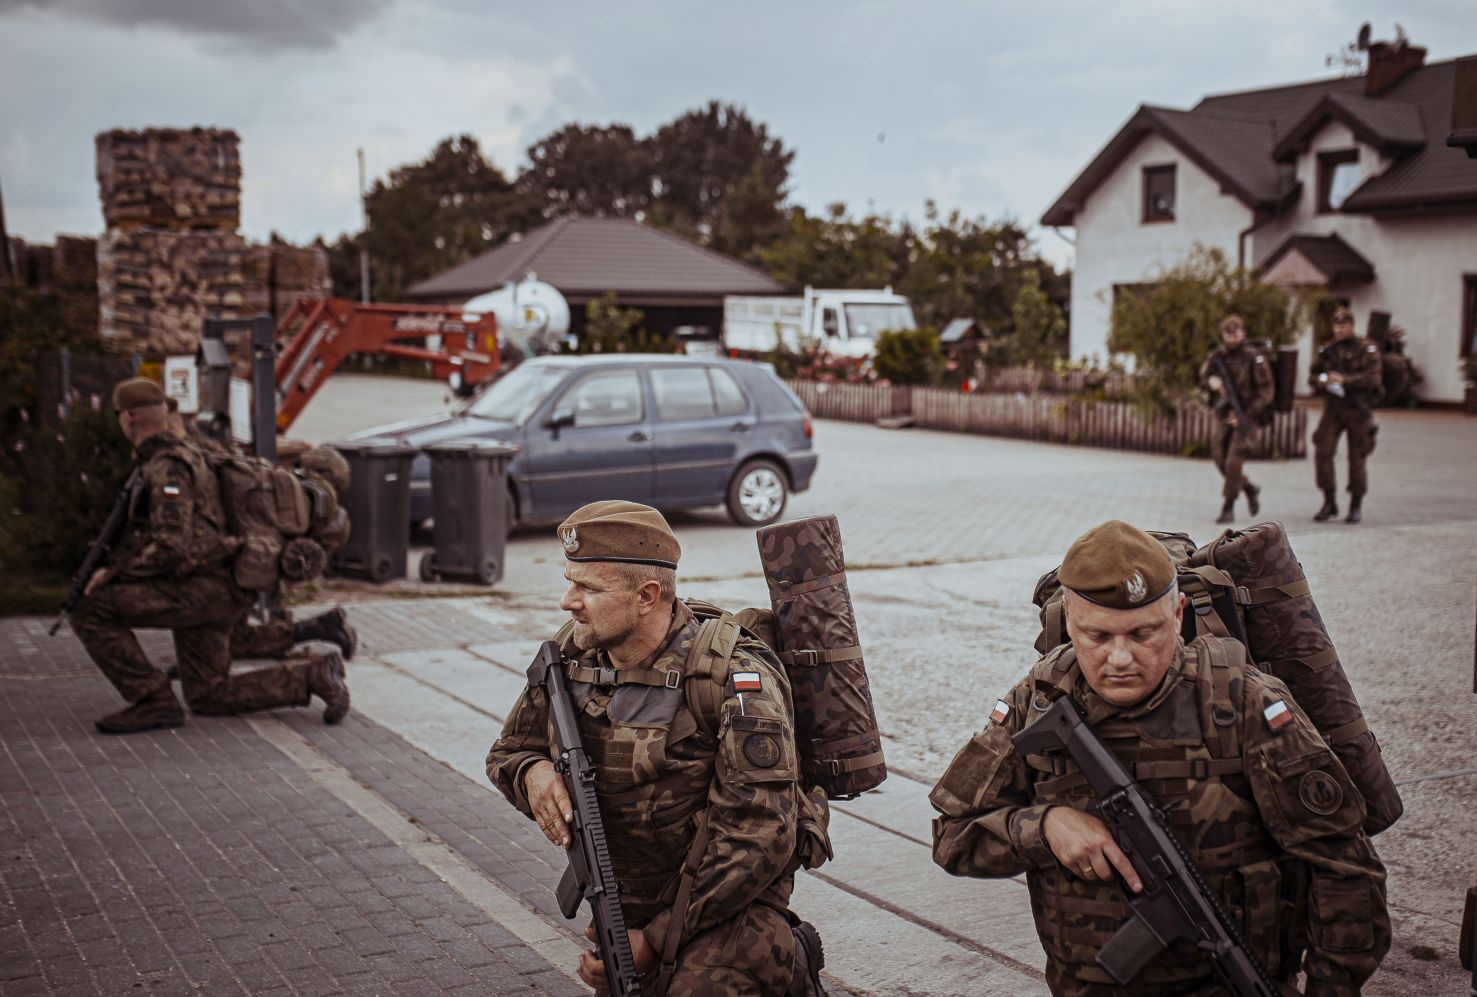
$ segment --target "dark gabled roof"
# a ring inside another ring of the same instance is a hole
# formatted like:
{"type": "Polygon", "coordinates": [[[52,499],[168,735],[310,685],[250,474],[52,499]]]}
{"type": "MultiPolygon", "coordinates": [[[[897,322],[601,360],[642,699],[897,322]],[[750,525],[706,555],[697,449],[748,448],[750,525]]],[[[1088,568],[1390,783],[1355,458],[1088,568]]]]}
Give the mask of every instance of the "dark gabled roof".
{"type": "Polygon", "coordinates": [[[985,337],[989,335],[989,329],[974,318],[958,317],[951,320],[938,337],[941,344],[948,344],[962,341],[971,330],[977,330],[980,336],[985,337]]]}
{"type": "Polygon", "coordinates": [[[1330,120],[1337,120],[1348,126],[1359,140],[1385,153],[1400,153],[1419,149],[1427,140],[1420,107],[1409,103],[1337,93],[1325,95],[1277,144],[1272,155],[1280,161],[1291,160],[1306,149],[1313,136],[1330,120]]]}
{"type": "Polygon", "coordinates": [[[1364,76],[1346,77],[1205,97],[1188,113],[1143,105],[1041,218],[1044,225],[1069,225],[1087,197],[1150,130],[1163,136],[1250,208],[1279,208],[1297,189],[1279,158],[1295,154],[1332,117],[1347,124],[1360,140],[1397,159],[1389,168],[1360,186],[1341,206],[1346,213],[1477,203],[1477,170],[1472,169],[1462,149],[1444,145],[1450,119],[1455,62],[1449,61],[1417,67],[1378,97],[1366,97],[1364,76]]]}
{"type": "Polygon", "coordinates": [[[719,297],[729,294],[774,294],[785,289],[765,273],[726,256],[631,219],[564,217],[410,287],[405,296],[418,299],[469,296],[484,293],[532,272],[570,297],[598,296],[611,291],[623,296],[672,297],[719,297]]]}
{"type": "Polygon", "coordinates": [[[1268,272],[1284,257],[1294,251],[1300,252],[1304,258],[1324,275],[1329,285],[1346,285],[1372,282],[1376,276],[1373,265],[1337,235],[1319,236],[1295,234],[1289,237],[1270,254],[1261,266],[1262,272],[1268,272]]]}
{"type": "Polygon", "coordinates": [[[1052,226],[1071,226],[1073,217],[1096,187],[1145,136],[1154,132],[1162,136],[1233,195],[1252,208],[1277,208],[1296,186],[1289,170],[1279,168],[1266,153],[1275,138],[1272,127],[1264,120],[1241,115],[1192,112],[1142,105],[1044,215],[1041,223],[1052,226]]]}

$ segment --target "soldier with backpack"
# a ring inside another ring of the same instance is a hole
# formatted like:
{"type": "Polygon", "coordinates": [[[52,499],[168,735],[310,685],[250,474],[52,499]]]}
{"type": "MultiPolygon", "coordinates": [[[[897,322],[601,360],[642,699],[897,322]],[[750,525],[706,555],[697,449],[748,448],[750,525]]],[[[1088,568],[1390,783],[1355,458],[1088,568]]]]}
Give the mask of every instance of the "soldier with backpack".
{"type": "Polygon", "coordinates": [[[1220,320],[1219,331],[1223,345],[1210,353],[1200,369],[1200,385],[1219,420],[1213,431],[1210,444],[1212,460],[1223,477],[1223,505],[1216,523],[1232,523],[1236,499],[1244,490],[1250,516],[1259,514],[1259,489],[1243,473],[1244,461],[1251,456],[1256,433],[1264,417],[1270,415],[1275,396],[1272,368],[1267,351],[1258,343],[1248,343],[1244,322],[1239,315],[1231,314],[1220,320]]]}
{"type": "MultiPolygon", "coordinates": [[[[677,994],[820,994],[821,946],[813,927],[793,916],[788,906],[796,869],[816,866],[830,854],[823,808],[803,787],[790,688],[785,669],[762,642],[735,626],[722,627],[723,639],[675,594],[680,545],[659,511],[634,503],[608,500],[580,508],[559,526],[569,586],[559,604],[572,618],[558,637],[586,751],[596,768],[596,787],[636,969],[651,992],[677,994]]],[[[571,803],[552,762],[547,696],[536,686],[520,695],[486,761],[490,781],[556,845],[569,847],[571,803]]],[[[578,969],[585,982],[600,988],[605,977],[601,958],[587,953],[578,969]]]]}
{"type": "Polygon", "coordinates": [[[141,473],[135,492],[129,496],[127,522],[106,567],[99,568],[87,583],[83,599],[70,616],[71,626],[96,664],[130,705],[97,721],[100,732],[118,734],[181,726],[186,718],[166,675],[149,662],[132,631],[135,627],[172,630],[183,691],[190,708],[199,714],[222,715],[308,703],[313,695],[325,701],[324,722],[335,723],[349,711],[349,695],[341,658],[336,651],[235,675],[229,673],[231,626],[253,597],[235,582],[233,566],[241,540],[228,534],[218,480],[199,449],[170,433],[164,392],[156,382],[140,378],[119,383],[112,396],[124,434],[135,447],[141,473]]]}
{"type": "Polygon", "coordinates": [[[935,862],[954,875],[985,877],[1027,876],[1037,930],[1047,954],[1047,983],[1057,995],[1218,993],[1210,961],[1191,943],[1179,940],[1150,958],[1126,986],[1116,982],[1096,957],[1132,917],[1127,899],[1144,888],[1133,863],[1093,810],[1098,801],[1071,756],[1018,754],[1011,739],[1066,696],[1164,814],[1169,828],[1261,973],[1288,993],[1301,970],[1308,995],[1354,994],[1373,973],[1390,945],[1384,870],[1365,831],[1366,804],[1358,786],[1282,682],[1250,665],[1240,641],[1206,633],[1187,644],[1180,636],[1186,613],[1175,562],[1161,542],[1124,522],[1110,521],[1077,538],[1052,579],[1059,582],[1067,643],[1053,645],[1022,680],[995,704],[986,727],[961,749],[933,790],[935,862]]]}

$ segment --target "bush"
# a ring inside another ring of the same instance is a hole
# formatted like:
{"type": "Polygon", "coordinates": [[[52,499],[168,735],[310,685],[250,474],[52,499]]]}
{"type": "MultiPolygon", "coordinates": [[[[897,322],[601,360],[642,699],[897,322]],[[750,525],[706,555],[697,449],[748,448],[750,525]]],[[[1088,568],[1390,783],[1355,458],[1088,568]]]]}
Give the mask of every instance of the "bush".
{"type": "Polygon", "coordinates": [[[877,337],[873,358],[873,366],[878,376],[898,385],[931,385],[937,383],[944,369],[945,361],[936,330],[925,327],[913,330],[892,330],[883,332],[877,337]]]}
{"type": "Polygon", "coordinates": [[[620,353],[673,353],[672,342],[665,337],[649,332],[644,326],[645,314],[639,309],[619,307],[615,293],[607,293],[602,298],[587,303],[585,329],[574,352],[581,354],[620,353]]]}

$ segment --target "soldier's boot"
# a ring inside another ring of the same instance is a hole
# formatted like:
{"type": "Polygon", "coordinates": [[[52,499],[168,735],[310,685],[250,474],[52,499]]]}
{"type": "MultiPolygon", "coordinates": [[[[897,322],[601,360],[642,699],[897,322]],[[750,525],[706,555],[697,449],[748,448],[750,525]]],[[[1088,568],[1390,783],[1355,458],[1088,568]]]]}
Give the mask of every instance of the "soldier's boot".
{"type": "Polygon", "coordinates": [[[788,997],[824,997],[827,993],[820,979],[820,972],[824,965],[824,952],[820,937],[816,929],[810,922],[797,920],[792,921],[792,932],[795,942],[795,963],[788,997]]]}
{"type": "Polygon", "coordinates": [[[179,727],[185,723],[185,713],[172,689],[167,686],[119,711],[97,719],[95,725],[98,731],[107,734],[126,734],[146,731],[154,729],[179,727]]]}
{"type": "Polygon", "coordinates": [[[336,724],[348,713],[350,705],[350,695],[346,680],[343,659],[337,651],[330,651],[316,658],[310,666],[308,677],[310,693],[317,696],[324,701],[325,707],[322,717],[325,724],[336,724]]]}
{"type": "Polygon", "coordinates": [[[1219,515],[1215,521],[1218,524],[1228,524],[1234,522],[1234,509],[1235,499],[1231,498],[1224,501],[1223,506],[1219,515]]]}
{"type": "Polygon", "coordinates": [[[1254,517],[1258,515],[1260,511],[1259,495],[1261,489],[1253,484],[1249,480],[1244,483],[1243,491],[1247,499],[1249,514],[1254,517]]]}
{"type": "Polygon", "coordinates": [[[298,643],[314,640],[321,640],[336,644],[345,660],[353,660],[357,647],[357,634],[354,628],[348,624],[345,611],[340,607],[329,612],[295,624],[293,634],[294,641],[298,643]]]}
{"type": "Polygon", "coordinates": [[[1338,515],[1338,508],[1336,496],[1336,492],[1332,490],[1324,490],[1324,504],[1312,519],[1316,522],[1324,522],[1338,515]]]}
{"type": "Polygon", "coordinates": [[[1361,512],[1362,496],[1356,495],[1350,495],[1349,510],[1345,520],[1346,523],[1358,523],[1362,521],[1361,512]]]}

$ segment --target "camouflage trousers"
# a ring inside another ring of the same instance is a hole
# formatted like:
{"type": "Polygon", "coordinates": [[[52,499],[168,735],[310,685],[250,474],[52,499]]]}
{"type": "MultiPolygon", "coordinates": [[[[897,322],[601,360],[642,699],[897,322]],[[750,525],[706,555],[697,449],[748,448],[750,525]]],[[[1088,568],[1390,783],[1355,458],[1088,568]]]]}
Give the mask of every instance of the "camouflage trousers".
{"type": "Polygon", "coordinates": [[[1223,476],[1223,498],[1228,501],[1235,500],[1246,484],[1243,469],[1244,461],[1251,456],[1255,430],[1250,430],[1246,436],[1234,427],[1224,424],[1217,427],[1213,433],[1210,442],[1211,457],[1217,469],[1223,476]]]}
{"type": "Polygon", "coordinates": [[[296,643],[295,634],[295,622],[291,615],[285,612],[261,623],[251,623],[248,613],[243,612],[231,629],[230,638],[230,654],[232,658],[277,658],[286,655],[296,643]]]}
{"type": "Polygon", "coordinates": [[[169,629],[173,636],[181,684],[187,704],[198,714],[225,715],[291,705],[307,705],[310,698],[308,674],[312,661],[304,659],[235,674],[230,673],[230,637],[233,624],[244,611],[250,599],[233,586],[223,572],[206,572],[182,579],[161,578],[144,581],[109,581],[87,596],[70,616],[70,624],[94,662],[127,702],[137,702],[169,686],[168,677],[148,660],[132,629],[169,629]]]}
{"type": "Polygon", "coordinates": [[[1363,496],[1367,491],[1366,458],[1374,451],[1376,428],[1372,418],[1362,415],[1356,407],[1332,400],[1326,403],[1314,435],[1316,485],[1322,491],[1337,491],[1337,479],[1335,458],[1340,436],[1347,433],[1348,469],[1349,477],[1348,492],[1353,496],[1363,496]]]}
{"type": "Polygon", "coordinates": [[[695,936],[678,953],[675,972],[667,992],[672,997],[763,995],[782,997],[790,993],[795,960],[795,942],[789,921],[784,913],[764,904],[754,903],[743,913],[695,936]]]}

